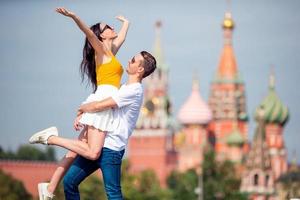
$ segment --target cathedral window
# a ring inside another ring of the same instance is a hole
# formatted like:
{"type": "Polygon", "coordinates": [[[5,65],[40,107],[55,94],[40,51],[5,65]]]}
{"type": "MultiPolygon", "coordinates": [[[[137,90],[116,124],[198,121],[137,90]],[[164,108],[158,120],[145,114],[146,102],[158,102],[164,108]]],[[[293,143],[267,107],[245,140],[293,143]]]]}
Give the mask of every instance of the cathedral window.
{"type": "Polygon", "coordinates": [[[258,174],[255,174],[254,177],[254,186],[257,186],[258,184],[259,177],[258,174]]]}
{"type": "Polygon", "coordinates": [[[266,175],[265,184],[266,188],[269,184],[268,185],[269,180],[269,175],[266,175]]]}

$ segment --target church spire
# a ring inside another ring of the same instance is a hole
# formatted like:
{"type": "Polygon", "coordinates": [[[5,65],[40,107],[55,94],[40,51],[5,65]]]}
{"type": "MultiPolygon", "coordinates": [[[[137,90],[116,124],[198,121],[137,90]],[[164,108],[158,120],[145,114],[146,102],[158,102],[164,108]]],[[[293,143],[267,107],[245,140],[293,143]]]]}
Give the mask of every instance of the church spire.
{"type": "Polygon", "coordinates": [[[223,19],[222,25],[224,41],[223,51],[222,52],[220,61],[217,73],[215,78],[215,82],[226,83],[238,83],[242,82],[239,77],[237,65],[235,56],[234,51],[232,45],[232,37],[235,26],[234,20],[233,20],[231,12],[227,11],[225,14],[224,21],[223,19]]]}
{"type": "Polygon", "coordinates": [[[262,197],[269,195],[274,195],[274,187],[273,183],[274,179],[272,170],[270,153],[265,139],[265,132],[266,130],[264,118],[265,111],[264,108],[259,108],[258,112],[257,121],[257,126],[252,145],[249,153],[246,159],[246,167],[244,171],[242,176],[241,191],[249,193],[250,199],[255,199],[254,196],[258,199],[266,199],[262,197]]]}
{"type": "Polygon", "coordinates": [[[144,104],[141,110],[141,113],[137,122],[136,127],[141,129],[156,128],[164,128],[168,127],[172,117],[171,112],[171,103],[168,94],[168,70],[164,63],[164,59],[161,46],[161,30],[162,24],[160,20],[155,23],[155,35],[156,33],[154,44],[153,54],[156,59],[157,63],[157,68],[144,82],[145,87],[144,100],[144,104]]]}
{"type": "Polygon", "coordinates": [[[162,49],[161,40],[161,31],[162,23],[159,19],[155,24],[155,39],[153,51],[154,56],[156,59],[157,63],[157,67],[160,69],[166,71],[167,69],[168,71],[167,66],[165,63],[164,57],[162,49]]]}
{"type": "Polygon", "coordinates": [[[275,80],[274,69],[272,66],[271,71],[269,78],[269,89],[274,90],[275,88],[275,80]]]}
{"type": "Polygon", "coordinates": [[[263,170],[266,170],[271,168],[271,163],[268,148],[266,144],[265,135],[265,124],[264,117],[265,111],[263,107],[261,107],[257,110],[258,114],[256,120],[258,125],[257,126],[252,146],[250,151],[248,155],[248,160],[247,158],[246,164],[247,168],[252,170],[256,168],[259,168],[263,170]]]}
{"type": "Polygon", "coordinates": [[[222,27],[224,31],[224,44],[227,45],[231,45],[232,43],[232,37],[233,31],[235,27],[234,21],[233,21],[231,12],[226,12],[225,15],[225,17],[222,24],[222,27]]]}
{"type": "Polygon", "coordinates": [[[195,71],[194,69],[193,79],[192,86],[192,90],[195,91],[199,91],[199,79],[197,75],[198,74],[196,69],[195,71]]]}

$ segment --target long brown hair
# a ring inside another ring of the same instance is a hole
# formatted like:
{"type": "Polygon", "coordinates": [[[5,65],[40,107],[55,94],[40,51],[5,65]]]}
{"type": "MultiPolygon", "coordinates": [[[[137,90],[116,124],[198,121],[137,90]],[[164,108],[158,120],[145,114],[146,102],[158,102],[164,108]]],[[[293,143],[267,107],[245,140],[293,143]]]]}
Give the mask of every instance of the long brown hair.
{"type": "MultiPolygon", "coordinates": [[[[88,39],[86,37],[83,51],[83,58],[80,66],[80,70],[81,74],[82,82],[84,81],[86,75],[89,81],[88,84],[91,83],[93,88],[94,93],[95,92],[97,88],[96,72],[95,55],[95,51],[88,39]]],[[[98,23],[90,27],[90,28],[94,33],[101,42],[102,40],[102,39],[100,35],[102,33],[100,29],[100,23],[98,23]]]]}

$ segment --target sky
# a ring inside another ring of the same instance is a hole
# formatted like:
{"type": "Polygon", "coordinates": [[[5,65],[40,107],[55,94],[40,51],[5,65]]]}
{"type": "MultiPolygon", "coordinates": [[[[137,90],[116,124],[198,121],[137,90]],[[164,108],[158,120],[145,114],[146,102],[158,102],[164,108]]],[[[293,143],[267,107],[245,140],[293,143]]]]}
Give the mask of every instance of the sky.
{"type": "MultiPolygon", "coordinates": [[[[226,11],[230,10],[236,25],[233,36],[233,44],[239,71],[245,83],[248,115],[250,116],[249,125],[249,139],[252,139],[256,125],[253,116],[254,110],[268,93],[268,79],[272,66],[276,77],[275,89],[282,102],[289,107],[290,118],[284,129],[284,137],[288,152],[289,161],[295,151],[299,162],[300,156],[299,136],[300,132],[300,108],[299,104],[300,94],[297,86],[300,74],[300,0],[271,0],[233,1],[229,4],[224,0],[188,0],[184,1],[176,0],[153,1],[130,0],[114,0],[110,1],[94,0],[83,1],[77,0],[44,0],[40,1],[30,0],[1,0],[0,5],[0,87],[1,94],[0,115],[0,146],[5,149],[16,150],[20,144],[26,144],[32,133],[51,126],[57,126],[61,135],[70,138],[78,137],[78,133],[73,130],[72,125],[78,107],[91,92],[92,88],[81,82],[79,69],[84,41],[84,35],[71,20],[54,12],[54,8],[62,6],[67,8],[74,12],[85,22],[89,25],[102,21],[112,25],[118,30],[121,24],[114,16],[121,14],[128,18],[131,24],[126,41],[117,55],[124,67],[131,57],[141,50],[153,51],[155,36],[154,25],[156,20],[162,20],[161,39],[165,60],[169,68],[169,93],[173,106],[173,113],[175,117],[179,109],[191,92],[193,72],[197,74],[200,84],[200,93],[204,99],[208,99],[210,85],[218,66],[223,45],[223,35],[221,24],[226,11]]],[[[62,156],[66,151],[57,147],[58,158],[62,156]]],[[[126,81],[126,74],[122,80],[126,81]]]]}

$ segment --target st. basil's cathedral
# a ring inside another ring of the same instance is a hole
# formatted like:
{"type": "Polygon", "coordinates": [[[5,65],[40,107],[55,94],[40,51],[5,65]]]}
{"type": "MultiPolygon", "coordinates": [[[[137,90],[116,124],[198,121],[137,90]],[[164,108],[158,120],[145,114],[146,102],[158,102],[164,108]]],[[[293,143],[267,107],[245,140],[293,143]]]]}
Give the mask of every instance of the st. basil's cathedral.
{"type": "Polygon", "coordinates": [[[155,27],[156,37],[153,52],[157,60],[157,70],[144,82],[145,90],[144,102],[140,114],[136,128],[129,142],[128,149],[128,155],[131,172],[135,173],[148,169],[154,170],[162,186],[166,185],[165,180],[172,170],[185,171],[191,168],[198,168],[202,162],[205,147],[210,146],[215,152],[217,161],[229,160],[235,163],[241,182],[240,190],[249,194],[249,198],[255,200],[275,200],[280,199],[275,191],[275,181],[288,171],[287,152],[284,142],[284,127],[289,117],[289,112],[287,106],[283,104],[277,95],[275,89],[275,77],[273,71],[269,77],[269,89],[266,91],[267,95],[257,107],[254,115],[256,126],[253,140],[248,138],[249,115],[247,109],[245,84],[240,75],[233,47],[233,33],[235,26],[231,13],[227,12],[222,23],[224,45],[221,54],[219,64],[210,85],[209,100],[205,101],[202,97],[199,90],[199,80],[194,76],[191,86],[191,94],[182,104],[176,118],[171,114],[171,103],[168,94],[168,83],[169,69],[165,62],[161,46],[161,22],[157,22],[155,27]]]}

